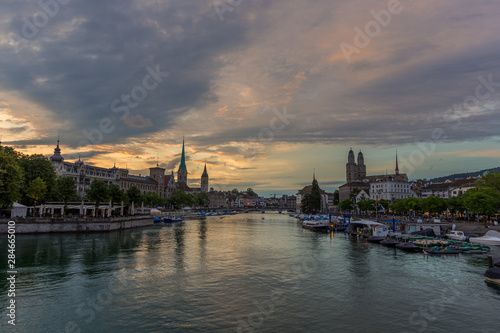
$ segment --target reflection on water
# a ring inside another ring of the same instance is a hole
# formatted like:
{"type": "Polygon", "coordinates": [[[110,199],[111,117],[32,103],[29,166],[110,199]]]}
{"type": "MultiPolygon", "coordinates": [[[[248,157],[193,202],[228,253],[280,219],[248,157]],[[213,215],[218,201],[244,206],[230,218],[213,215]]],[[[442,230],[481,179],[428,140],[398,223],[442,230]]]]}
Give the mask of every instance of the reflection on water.
{"type": "MultiPolygon", "coordinates": [[[[487,265],[486,255],[460,256],[448,258],[405,253],[342,234],[322,234],[302,229],[295,219],[279,214],[252,214],[242,214],[221,219],[216,217],[182,222],[166,226],[93,234],[24,235],[17,237],[17,263],[19,275],[17,301],[19,332],[64,332],[64,325],[72,321],[84,332],[207,332],[245,331],[264,332],[349,332],[418,331],[420,326],[411,325],[411,320],[426,323],[428,332],[470,331],[496,332],[495,318],[500,304],[500,286],[485,284],[483,275],[487,265]],[[443,290],[455,290],[464,302],[447,303],[434,320],[410,317],[420,308],[429,309],[432,301],[441,299],[443,290]],[[280,301],[273,301],[273,295],[281,294],[280,301]]],[[[5,275],[0,281],[0,306],[7,306],[5,275]]],[[[4,237],[0,242],[1,253],[6,253],[7,243],[4,237]]],[[[0,269],[6,271],[6,262],[1,260],[0,269]]]]}

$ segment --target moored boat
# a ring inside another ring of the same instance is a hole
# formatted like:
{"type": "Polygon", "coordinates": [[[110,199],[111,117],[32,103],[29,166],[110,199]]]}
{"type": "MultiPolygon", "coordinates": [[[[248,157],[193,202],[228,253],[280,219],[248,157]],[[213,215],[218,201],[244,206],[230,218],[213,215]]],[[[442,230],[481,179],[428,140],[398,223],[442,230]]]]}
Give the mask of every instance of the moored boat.
{"type": "Polygon", "coordinates": [[[488,282],[500,285],[500,267],[492,267],[494,268],[489,268],[484,274],[484,275],[486,278],[486,282],[488,282]]]}
{"type": "Polygon", "coordinates": [[[394,239],[390,238],[388,238],[386,239],[381,241],[380,244],[387,247],[395,247],[400,243],[394,239]]]}
{"type": "Polygon", "coordinates": [[[480,237],[470,237],[469,241],[472,243],[492,246],[492,245],[496,246],[500,246],[500,232],[494,231],[496,230],[489,230],[484,236],[480,237]]]}
{"type": "Polygon", "coordinates": [[[465,235],[463,231],[458,231],[452,230],[447,233],[446,236],[449,239],[459,241],[463,241],[467,240],[467,236],[465,235]]]}
{"type": "Polygon", "coordinates": [[[437,246],[432,248],[431,249],[426,251],[427,252],[431,254],[437,254],[441,255],[443,254],[447,255],[452,254],[460,254],[462,251],[456,247],[455,246],[451,246],[447,248],[442,248],[437,246]]]}
{"type": "Polygon", "coordinates": [[[405,243],[400,243],[396,245],[396,249],[397,248],[404,251],[411,252],[418,252],[422,251],[422,247],[420,247],[415,245],[411,242],[407,242],[405,243]]]}
{"type": "Polygon", "coordinates": [[[170,216],[166,216],[165,218],[164,216],[164,221],[165,223],[169,223],[182,222],[183,220],[183,218],[181,217],[170,216]]]}
{"type": "Polygon", "coordinates": [[[306,220],[302,223],[302,227],[310,230],[319,231],[324,231],[328,230],[329,226],[328,222],[323,220],[306,220]]]}
{"type": "Polygon", "coordinates": [[[384,237],[376,236],[372,236],[367,238],[367,241],[371,243],[380,243],[386,238],[384,237]]]}

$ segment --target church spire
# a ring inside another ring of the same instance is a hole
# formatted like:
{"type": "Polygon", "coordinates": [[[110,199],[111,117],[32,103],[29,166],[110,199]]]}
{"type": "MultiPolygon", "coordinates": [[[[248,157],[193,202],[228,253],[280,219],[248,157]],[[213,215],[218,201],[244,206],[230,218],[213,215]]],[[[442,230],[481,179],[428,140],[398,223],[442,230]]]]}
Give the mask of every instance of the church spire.
{"type": "Polygon", "coordinates": [[[208,177],[208,175],[206,165],[206,161],[205,159],[205,163],[204,170],[202,176],[203,177],[208,177]]]}
{"type": "Polygon", "coordinates": [[[179,171],[180,170],[186,171],[187,170],[185,162],[185,155],[184,140],[184,136],[183,138],[182,149],[181,162],[179,167],[179,171]]]}
{"type": "Polygon", "coordinates": [[[396,175],[399,175],[399,171],[398,162],[397,149],[396,151],[396,166],[395,171],[396,175]]]}
{"type": "Polygon", "coordinates": [[[188,174],[185,161],[185,151],[184,142],[184,138],[183,136],[182,152],[180,165],[179,165],[177,181],[179,183],[185,183],[187,186],[187,178],[188,174]]]}

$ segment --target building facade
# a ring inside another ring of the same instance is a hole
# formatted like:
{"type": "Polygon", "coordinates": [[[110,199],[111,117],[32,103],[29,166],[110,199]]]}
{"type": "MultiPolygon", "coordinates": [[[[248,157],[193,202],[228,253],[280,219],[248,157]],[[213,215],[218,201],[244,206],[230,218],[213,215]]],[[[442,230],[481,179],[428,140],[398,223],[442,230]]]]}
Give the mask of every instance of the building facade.
{"type": "Polygon", "coordinates": [[[370,189],[369,191],[370,199],[377,200],[383,199],[392,201],[400,199],[404,199],[412,197],[417,197],[413,191],[409,182],[397,179],[391,176],[387,176],[386,178],[378,180],[374,182],[370,183],[370,189]]]}

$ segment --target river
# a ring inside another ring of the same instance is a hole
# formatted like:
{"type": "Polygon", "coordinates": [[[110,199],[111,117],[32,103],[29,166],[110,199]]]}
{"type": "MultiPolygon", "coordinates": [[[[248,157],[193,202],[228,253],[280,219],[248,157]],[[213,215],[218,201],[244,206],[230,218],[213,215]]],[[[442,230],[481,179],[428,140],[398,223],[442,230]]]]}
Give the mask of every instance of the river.
{"type": "MultiPolygon", "coordinates": [[[[250,213],[230,216],[188,220],[182,223],[106,233],[74,234],[20,235],[16,237],[16,327],[8,327],[6,314],[8,285],[6,281],[7,255],[0,265],[2,272],[0,303],[4,311],[0,331],[25,332],[393,332],[499,332],[500,288],[485,284],[483,274],[487,267],[486,255],[426,256],[420,253],[406,253],[346,236],[342,233],[332,235],[304,230],[295,218],[276,213],[250,213]]],[[[1,253],[7,253],[7,242],[4,236],[0,241],[1,253]]],[[[496,247],[494,255],[500,257],[500,251],[496,247]]]]}

